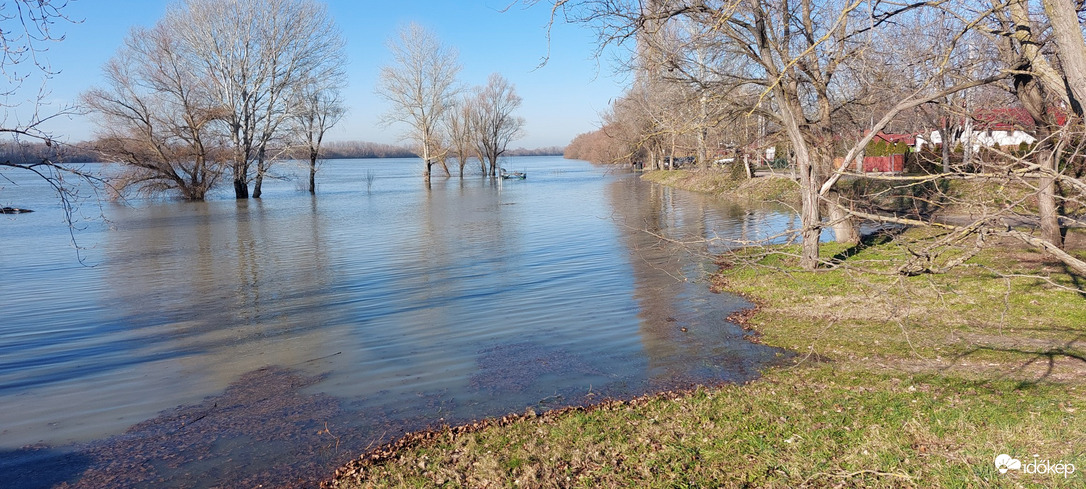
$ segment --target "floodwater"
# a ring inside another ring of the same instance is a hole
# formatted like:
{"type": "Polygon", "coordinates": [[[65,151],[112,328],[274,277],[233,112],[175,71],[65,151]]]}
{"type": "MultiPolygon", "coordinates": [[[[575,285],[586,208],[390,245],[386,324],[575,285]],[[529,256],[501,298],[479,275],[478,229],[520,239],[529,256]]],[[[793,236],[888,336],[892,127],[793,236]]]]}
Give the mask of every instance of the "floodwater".
{"type": "Polygon", "coordinates": [[[629,397],[690,384],[749,380],[782,353],[751,342],[726,316],[749,305],[735,296],[709,293],[703,274],[712,268],[706,255],[736,240],[761,240],[795,224],[788,210],[740,206],[640,182],[635,175],[557,157],[509,159],[502,166],[529,174],[527,180],[497,181],[473,175],[464,179],[436,177],[427,190],[417,160],[339,160],[327,162],[319,173],[316,198],[299,189],[289,165],[279,168],[286,179],[267,181],[264,199],[238,202],[220,193],[207,202],[132,201],[124,205],[87,200],[78,207],[73,232],[64,222],[59,202],[42,180],[5,171],[0,205],[35,209],[32,214],[0,215],[0,480],[5,487],[118,487],[311,486],[365,449],[409,430],[543,408],[629,397]]]}

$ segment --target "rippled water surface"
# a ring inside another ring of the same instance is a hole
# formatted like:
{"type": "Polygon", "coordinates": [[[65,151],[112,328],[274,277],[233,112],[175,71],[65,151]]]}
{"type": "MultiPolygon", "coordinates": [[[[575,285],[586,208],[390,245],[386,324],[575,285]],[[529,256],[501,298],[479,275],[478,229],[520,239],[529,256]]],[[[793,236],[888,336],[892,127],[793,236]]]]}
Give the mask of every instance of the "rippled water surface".
{"type": "Polygon", "coordinates": [[[308,485],[371,444],[426,425],[646,393],[689,383],[750,379],[778,353],[745,340],[743,331],[724,319],[746,303],[732,296],[711,294],[702,280],[711,240],[762,238],[787,227],[793,216],[779,210],[741,207],[642,183],[634,176],[559,158],[511,158],[504,166],[529,173],[527,180],[501,182],[477,177],[437,179],[426,189],[416,160],[343,160],[328,162],[318,175],[318,195],[313,198],[290,179],[269,182],[263,199],[236,202],[224,194],[204,203],[134,201],[127,205],[82,203],[74,234],[81,251],[74,249],[58,203],[44,183],[18,174],[0,192],[0,206],[35,208],[35,213],[0,217],[0,476],[40,488],[64,482],[93,487],[105,479],[142,487],[189,487],[243,484],[308,485]]]}

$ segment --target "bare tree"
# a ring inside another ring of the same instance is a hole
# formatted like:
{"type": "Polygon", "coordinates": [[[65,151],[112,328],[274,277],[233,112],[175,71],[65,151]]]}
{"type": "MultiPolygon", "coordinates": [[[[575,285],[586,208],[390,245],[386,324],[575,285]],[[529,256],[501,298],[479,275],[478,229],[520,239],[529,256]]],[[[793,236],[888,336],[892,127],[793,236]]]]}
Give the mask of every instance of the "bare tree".
{"type": "Polygon", "coordinates": [[[515,87],[499,74],[495,73],[489,76],[487,86],[476,89],[473,120],[473,125],[479,153],[489,164],[489,175],[496,175],[498,158],[505,152],[509,143],[523,134],[524,119],[513,114],[523,101],[516,93],[515,87]]]}
{"type": "MultiPolygon", "coordinates": [[[[69,1],[39,0],[16,0],[0,5],[0,73],[7,79],[7,85],[0,89],[0,107],[3,111],[0,133],[11,137],[16,142],[22,138],[44,142],[50,147],[57,143],[52,136],[42,128],[44,123],[54,118],[72,113],[72,108],[63,108],[53,114],[46,114],[41,112],[48,94],[45,83],[56,73],[44,57],[50,43],[61,42],[65,37],[53,31],[58,22],[74,22],[63,12],[69,1]],[[27,108],[9,100],[18,97],[25,82],[40,78],[41,84],[32,103],[29,116],[25,113],[15,116],[14,111],[27,108]]],[[[44,177],[56,186],[60,183],[52,172],[66,170],[50,161],[23,162],[19,161],[0,161],[0,167],[14,168],[33,172],[44,177]]]]}
{"type": "Polygon", "coordinates": [[[1082,116],[1084,111],[1082,105],[1086,99],[1086,46],[1079,17],[1078,10],[1082,8],[1080,3],[1069,0],[1043,0],[1044,9],[1052,29],[1052,36],[1059,54],[1060,63],[1066,82],[1067,97],[1072,108],[1077,115],[1082,116]]]}
{"type": "Polygon", "coordinates": [[[123,166],[117,189],[134,188],[145,194],[175,191],[186,200],[203,200],[225,171],[221,150],[224,136],[218,123],[226,115],[211,94],[211,90],[167,25],[161,23],[151,29],[134,29],[125,40],[124,47],[104,67],[108,87],[92,89],[82,95],[83,103],[101,117],[98,149],[108,161],[120,162],[123,166]]]}
{"type": "MultiPolygon", "coordinates": [[[[1038,27],[1030,13],[1026,0],[1011,0],[1005,3],[993,2],[993,16],[996,23],[987,30],[999,51],[999,58],[1014,75],[1011,91],[1034,120],[1035,135],[1039,141],[1034,155],[1040,168],[1047,172],[1056,172],[1056,147],[1054,136],[1060,130],[1052,108],[1070,105],[1074,99],[1073,91],[1067,89],[1062,77],[1042,51],[1043,41],[1034,33],[1038,27]]],[[[1059,222],[1055,178],[1041,175],[1037,192],[1042,238],[1057,247],[1063,247],[1063,239],[1059,222]]],[[[1079,43],[1083,39],[1079,32],[1079,43]]]]}
{"type": "MultiPolygon", "coordinates": [[[[801,187],[801,263],[806,269],[819,266],[819,239],[823,228],[833,226],[839,237],[855,240],[854,218],[844,211],[835,186],[847,169],[833,170],[838,118],[863,90],[865,51],[895,49],[894,36],[901,34],[898,26],[924,21],[918,15],[928,3],[896,4],[865,3],[861,0],[711,1],[659,0],[629,3],[584,0],[554,2],[554,14],[596,26],[603,45],[637,39],[639,52],[657,52],[654,75],[688,81],[721,94],[739,94],[729,100],[746,107],[748,113],[770,119],[790,146],[801,187]],[[677,51],[668,36],[642,35],[664,29],[678,18],[700,27],[688,29],[677,51]]],[[[901,63],[898,69],[909,76],[901,77],[894,96],[896,103],[879,111],[880,118],[872,118],[867,135],[855,141],[847,150],[844,161],[852,161],[876,133],[901,112],[954,92],[991,81],[993,77],[944,88],[932,83],[941,66],[931,61],[958,47],[954,42],[926,52],[888,53],[883,56],[901,63]]],[[[959,24],[968,24],[971,19],[959,19],[959,24]]]]}
{"type": "Polygon", "coordinates": [[[305,151],[309,161],[309,174],[308,189],[311,194],[315,193],[315,180],[322,143],[326,132],[341,120],[346,113],[346,109],[340,96],[343,75],[341,71],[339,76],[332,79],[311,80],[311,82],[302,86],[294,96],[295,100],[292,112],[299,142],[305,151]]]}
{"type": "MultiPolygon", "coordinates": [[[[951,209],[969,209],[969,214],[952,216],[949,222],[875,212],[853,212],[857,216],[874,221],[939,228],[938,238],[925,243],[907,244],[914,256],[898,269],[905,274],[938,272],[963,263],[996,238],[1013,238],[1046,253],[1060,262],[1075,275],[1086,276],[1086,261],[1062,249],[1064,242],[1060,221],[1081,218],[1086,198],[1086,185],[1083,181],[1084,133],[1074,90],[1073,64],[1065,63],[1061,45],[1055,42],[1055,22],[1046,17],[1050,4],[1041,12],[1026,1],[1012,0],[977,5],[967,31],[960,33],[954,41],[977,48],[979,61],[1009,74],[1008,89],[1028,115],[1027,122],[1013,116],[1001,124],[1022,129],[1032,129],[1037,142],[1012,148],[980,147],[977,169],[944,167],[944,173],[881,178],[894,184],[892,192],[932,184],[976,187],[963,198],[950,192],[937,192],[924,199],[951,209]],[[967,39],[977,31],[992,40],[986,48],[967,39]]],[[[962,116],[968,120],[976,115],[966,111],[962,116]]],[[[1072,43],[1071,52],[1083,48],[1072,43]]]]}
{"type": "Polygon", "coordinates": [[[249,182],[254,181],[253,197],[260,197],[262,180],[274,157],[268,153],[271,142],[282,135],[284,123],[290,116],[290,94],[308,80],[330,78],[344,62],[343,41],[325,6],[313,0],[239,0],[224,2],[217,0],[187,0],[169,10],[165,20],[201,64],[202,73],[213,83],[216,100],[229,111],[226,120],[232,151],[232,168],[235,197],[240,199],[249,197],[249,182]]]}
{"type": "Polygon", "coordinates": [[[459,175],[463,179],[466,164],[473,150],[473,132],[471,127],[474,99],[467,97],[460,99],[455,107],[449,111],[445,121],[447,131],[452,149],[458,159],[459,175]]]}
{"type": "MultiPolygon", "coordinates": [[[[441,43],[435,35],[418,24],[412,23],[401,29],[397,37],[387,43],[393,59],[392,64],[382,67],[376,92],[391,102],[392,107],[384,116],[385,124],[404,123],[410,127],[407,138],[413,141],[424,164],[424,177],[429,182],[432,165],[436,162],[443,162],[436,143],[440,138],[441,125],[449,109],[454,106],[458,90],[456,80],[461,68],[457,60],[457,52],[441,43]]],[[[451,175],[445,167],[446,175],[451,175]]]]}
{"type": "Polygon", "coordinates": [[[64,12],[68,5],[68,0],[13,0],[0,4],[0,72],[6,79],[7,85],[0,89],[0,108],[3,112],[0,122],[0,133],[9,139],[7,144],[23,146],[30,141],[38,142],[32,146],[46,151],[23,155],[20,159],[0,158],[0,181],[10,181],[4,174],[5,170],[29,172],[45,180],[57,193],[69,226],[72,243],[76,242],[73,224],[73,210],[84,197],[79,183],[91,183],[95,193],[97,184],[103,183],[99,176],[58,162],[55,156],[63,153],[55,136],[43,128],[44,124],[53,119],[79,112],[75,107],[62,107],[51,113],[44,112],[48,95],[47,82],[56,73],[44,57],[49,44],[63,41],[65,36],[55,31],[58,24],[77,23],[64,12]],[[32,99],[24,103],[17,102],[25,83],[40,79],[40,85],[32,99]]]}

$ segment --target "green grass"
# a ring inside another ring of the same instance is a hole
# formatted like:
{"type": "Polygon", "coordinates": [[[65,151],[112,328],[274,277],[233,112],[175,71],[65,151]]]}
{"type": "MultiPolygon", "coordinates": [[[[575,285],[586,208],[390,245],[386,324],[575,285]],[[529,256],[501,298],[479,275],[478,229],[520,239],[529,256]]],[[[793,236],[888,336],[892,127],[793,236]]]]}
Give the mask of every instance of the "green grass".
{"type": "MultiPolygon", "coordinates": [[[[731,259],[738,261],[756,260],[752,266],[737,267],[722,274],[717,280],[727,289],[758,298],[765,304],[764,313],[752,318],[749,326],[760,332],[767,343],[833,357],[853,359],[858,357],[921,360],[947,368],[955,368],[952,359],[986,358],[1001,350],[1000,357],[1028,358],[1052,354],[1058,351],[1086,356],[1086,346],[1078,341],[1086,331],[1086,300],[1076,292],[1060,288],[1074,285],[1071,278],[1037,252],[1009,248],[984,252],[947,274],[925,274],[909,277],[892,273],[909,255],[906,250],[920,248],[920,242],[907,235],[892,242],[848,253],[847,268],[809,272],[796,270],[792,249],[775,248],[765,257],[763,250],[749,250],[731,259]],[[765,273],[786,268],[787,273],[765,273]]],[[[843,254],[844,246],[831,243],[822,248],[826,257],[843,254]]]]}
{"type": "MultiPolygon", "coordinates": [[[[1009,381],[970,381],[935,375],[898,375],[844,371],[826,365],[778,371],[751,385],[722,387],[550,418],[528,418],[506,426],[447,436],[407,449],[391,459],[366,465],[356,477],[342,477],[340,487],[742,487],[783,487],[812,486],[883,487],[1026,486],[1049,487],[1064,481],[1049,477],[997,474],[992,461],[1001,452],[1023,457],[1036,452],[1083,468],[1083,422],[1075,412],[1086,407],[1080,391],[1051,383],[1022,388],[1009,381]]],[[[1067,482],[1082,483],[1077,474],[1067,482]]]]}
{"type": "Polygon", "coordinates": [[[760,305],[745,325],[759,332],[758,341],[798,352],[792,365],[776,368],[750,384],[716,386],[582,409],[514,417],[405,439],[393,450],[378,450],[345,470],[333,485],[343,487],[1083,487],[1086,468],[1086,346],[1086,297],[1060,287],[1075,280],[1042,255],[1013,247],[992,247],[949,273],[905,276],[891,272],[930,236],[912,232],[863,247],[823,246],[824,259],[847,256],[843,267],[810,272],[798,270],[792,248],[749,249],[728,258],[712,286],[743,294],[760,305]],[[1029,463],[1034,457],[1073,464],[1078,471],[1069,477],[996,471],[993,459],[1004,452],[1029,463]]]}

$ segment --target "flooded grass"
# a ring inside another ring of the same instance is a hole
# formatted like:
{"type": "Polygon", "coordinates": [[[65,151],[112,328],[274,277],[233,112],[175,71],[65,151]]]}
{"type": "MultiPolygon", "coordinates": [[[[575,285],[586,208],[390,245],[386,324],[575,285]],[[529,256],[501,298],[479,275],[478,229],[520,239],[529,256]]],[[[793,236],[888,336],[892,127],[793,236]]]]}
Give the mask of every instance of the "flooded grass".
{"type": "MultiPolygon", "coordinates": [[[[754,299],[760,306],[743,320],[759,334],[758,341],[799,351],[794,365],[770,369],[763,378],[741,385],[721,385],[539,415],[534,413],[416,435],[369,453],[341,469],[331,487],[1080,487],[1086,467],[1086,392],[1081,380],[1086,372],[1086,299],[1057,285],[1074,279],[1044,260],[1015,260],[1025,249],[991,249],[949,274],[912,277],[860,273],[846,269],[800,272],[787,254],[747,255],[721,272],[714,284],[754,299]],[[1023,468],[1039,461],[1076,467],[1072,474],[999,472],[994,462],[1001,453],[1020,459],[1023,468]]],[[[891,241],[864,249],[854,257],[872,268],[905,252],[891,241]]],[[[831,245],[825,248],[827,259],[842,251],[831,245]]]]}

